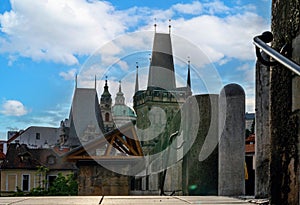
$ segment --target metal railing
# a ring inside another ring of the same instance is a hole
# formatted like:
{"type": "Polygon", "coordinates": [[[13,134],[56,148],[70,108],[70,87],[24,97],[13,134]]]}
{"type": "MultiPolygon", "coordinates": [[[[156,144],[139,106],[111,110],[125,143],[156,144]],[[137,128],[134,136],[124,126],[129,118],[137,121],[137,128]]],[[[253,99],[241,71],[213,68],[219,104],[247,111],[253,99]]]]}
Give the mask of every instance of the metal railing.
{"type": "Polygon", "coordinates": [[[254,40],[254,44],[256,47],[256,53],[258,60],[262,61],[263,64],[268,65],[274,65],[275,63],[276,62],[267,61],[261,56],[260,49],[265,53],[284,66],[295,73],[300,76],[300,66],[296,63],[286,57],[281,53],[275,50],[266,44],[273,40],[273,36],[271,32],[264,32],[262,35],[254,37],[253,42],[254,40]]]}

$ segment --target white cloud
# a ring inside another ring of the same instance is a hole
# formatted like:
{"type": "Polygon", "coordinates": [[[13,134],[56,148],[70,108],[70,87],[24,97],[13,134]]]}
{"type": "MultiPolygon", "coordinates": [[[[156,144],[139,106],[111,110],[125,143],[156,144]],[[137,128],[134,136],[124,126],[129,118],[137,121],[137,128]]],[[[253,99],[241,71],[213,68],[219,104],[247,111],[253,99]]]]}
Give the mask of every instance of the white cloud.
{"type": "Polygon", "coordinates": [[[64,79],[67,80],[74,80],[75,76],[77,70],[76,69],[72,69],[66,72],[60,72],[59,75],[60,76],[64,79]]]}
{"type": "Polygon", "coordinates": [[[6,12],[0,16],[1,31],[8,35],[4,42],[0,47],[2,52],[18,53],[22,56],[31,58],[35,60],[47,60],[62,63],[70,65],[78,63],[77,55],[88,55],[101,45],[122,33],[127,29],[126,25],[128,16],[127,12],[119,12],[115,11],[114,7],[107,2],[101,1],[92,1],[88,2],[84,0],[71,1],[67,0],[35,1],[26,0],[20,1],[15,1],[11,0],[12,9],[10,12],[6,12]]]}
{"type": "Polygon", "coordinates": [[[230,8],[224,5],[224,3],[218,0],[210,2],[204,4],[204,7],[208,13],[212,15],[216,13],[218,13],[227,12],[231,10],[230,8]]]}
{"type": "Polygon", "coordinates": [[[206,15],[195,17],[189,20],[182,20],[184,19],[175,20],[176,32],[177,33],[200,47],[199,49],[206,48],[202,50],[214,61],[218,61],[225,56],[228,58],[236,58],[242,60],[248,60],[255,59],[253,49],[252,39],[257,33],[261,33],[262,30],[267,29],[268,26],[261,17],[254,13],[248,12],[242,14],[229,15],[229,16],[222,18],[215,16],[210,16],[206,15]]]}
{"type": "Polygon", "coordinates": [[[120,69],[127,70],[128,70],[129,66],[128,66],[127,62],[120,60],[117,64],[122,68],[120,69]]]}
{"type": "Polygon", "coordinates": [[[2,110],[0,112],[1,113],[8,116],[21,116],[25,115],[29,112],[25,106],[19,101],[15,100],[6,100],[2,105],[2,110]]]}
{"type": "MultiPolygon", "coordinates": [[[[217,63],[222,66],[233,59],[244,61],[255,59],[255,54],[253,49],[252,38],[263,31],[268,30],[270,26],[267,21],[257,14],[255,5],[243,5],[239,3],[230,8],[221,0],[176,4],[164,10],[154,10],[144,7],[134,7],[127,10],[118,10],[108,2],[78,0],[74,1],[66,0],[36,1],[25,0],[21,1],[12,1],[12,11],[0,15],[1,31],[8,37],[0,37],[0,50],[11,54],[10,64],[17,60],[16,57],[23,56],[38,60],[47,60],[71,65],[78,63],[78,56],[85,55],[91,55],[98,47],[100,54],[92,65],[83,65],[79,80],[85,86],[93,86],[93,79],[95,74],[102,79],[112,64],[119,64],[125,71],[130,69],[127,61],[123,61],[123,57],[138,51],[150,50],[153,37],[153,28],[154,18],[156,18],[157,32],[168,32],[168,19],[172,19],[172,33],[184,38],[203,52],[203,56],[194,56],[194,50],[187,51],[179,44],[173,38],[174,53],[178,56],[185,58],[190,55],[192,63],[202,64],[217,63]],[[117,38],[120,34],[124,34],[129,30],[142,31],[143,35],[150,30],[146,36],[132,34],[117,38]]],[[[243,69],[245,84],[253,81],[253,72],[251,68],[231,68],[235,70],[243,69]]],[[[58,74],[66,80],[74,80],[75,69],[58,74]]],[[[248,93],[253,92],[253,83],[247,86],[248,93]]],[[[112,73],[108,76],[114,77],[112,73]]],[[[139,61],[137,58],[132,61],[139,61]]],[[[112,79],[117,81],[121,79],[112,79]]]]}
{"type": "Polygon", "coordinates": [[[184,4],[180,3],[173,6],[172,7],[174,10],[184,14],[200,14],[202,12],[203,8],[202,4],[198,1],[194,1],[193,3],[189,4],[184,4]]]}
{"type": "MultiPolygon", "coordinates": [[[[7,37],[2,37],[0,47],[1,52],[6,52],[30,58],[37,61],[46,60],[72,65],[78,63],[78,56],[91,54],[99,47],[131,29],[142,31],[153,29],[153,19],[157,18],[158,32],[168,32],[168,18],[172,19],[172,29],[175,34],[179,34],[204,50],[213,62],[226,58],[253,59],[254,57],[251,41],[254,35],[268,28],[265,21],[258,15],[254,13],[253,5],[238,6],[230,8],[218,0],[202,3],[198,0],[188,4],[178,3],[165,10],[154,10],[144,7],[134,7],[127,10],[118,10],[108,2],[103,1],[67,0],[33,1],[28,0],[18,1],[11,0],[13,10],[0,15],[1,30],[7,37]],[[184,14],[193,14],[193,17],[184,17],[184,14]]],[[[116,60],[116,56],[120,51],[121,44],[109,44],[103,53],[108,55],[101,60],[111,62],[116,60]]],[[[139,48],[144,48],[144,44],[149,42],[136,39],[129,39],[126,43],[139,48]]]]}

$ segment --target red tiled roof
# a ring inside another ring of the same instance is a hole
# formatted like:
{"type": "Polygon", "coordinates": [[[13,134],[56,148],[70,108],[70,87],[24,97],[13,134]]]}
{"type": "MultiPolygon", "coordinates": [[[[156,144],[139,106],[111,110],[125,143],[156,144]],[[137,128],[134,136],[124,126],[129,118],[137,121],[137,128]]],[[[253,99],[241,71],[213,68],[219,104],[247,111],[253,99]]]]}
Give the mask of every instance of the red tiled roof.
{"type": "Polygon", "coordinates": [[[255,142],[255,134],[250,135],[249,137],[247,137],[245,141],[247,142],[245,143],[249,142],[247,143],[251,142],[255,142]]]}
{"type": "Polygon", "coordinates": [[[255,151],[255,144],[246,144],[245,147],[245,152],[248,153],[254,153],[255,151]]]}
{"type": "Polygon", "coordinates": [[[61,155],[70,151],[70,148],[66,147],[67,148],[61,148],[57,146],[56,145],[53,149],[54,152],[60,155],[61,155]]]}
{"type": "Polygon", "coordinates": [[[50,169],[60,170],[71,169],[76,169],[75,164],[66,161],[61,157],[54,151],[51,149],[30,149],[24,144],[19,144],[11,143],[9,146],[5,159],[1,167],[4,169],[37,169],[37,166],[45,166],[49,168],[50,169]],[[48,159],[49,157],[53,157],[55,162],[50,164],[48,163],[48,159]],[[22,160],[26,157],[28,159],[24,160],[22,160]]]}

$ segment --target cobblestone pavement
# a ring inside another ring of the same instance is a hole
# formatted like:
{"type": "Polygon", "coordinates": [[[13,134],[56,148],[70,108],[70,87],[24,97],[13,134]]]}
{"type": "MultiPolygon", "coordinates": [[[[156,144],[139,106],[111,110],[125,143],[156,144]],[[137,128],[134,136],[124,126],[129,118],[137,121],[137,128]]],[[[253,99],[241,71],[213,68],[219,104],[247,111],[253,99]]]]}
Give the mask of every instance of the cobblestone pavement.
{"type": "Polygon", "coordinates": [[[0,205],[100,205],[150,205],[154,204],[171,205],[189,204],[208,205],[247,205],[254,204],[248,202],[246,200],[227,197],[213,196],[107,196],[103,197],[99,196],[78,196],[74,197],[0,197],[0,205]]]}

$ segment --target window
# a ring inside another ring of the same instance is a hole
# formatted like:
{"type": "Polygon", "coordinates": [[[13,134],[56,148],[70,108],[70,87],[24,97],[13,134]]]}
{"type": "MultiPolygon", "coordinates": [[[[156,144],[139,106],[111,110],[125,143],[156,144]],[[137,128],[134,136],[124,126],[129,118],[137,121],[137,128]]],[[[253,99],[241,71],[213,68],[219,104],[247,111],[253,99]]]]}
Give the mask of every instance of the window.
{"type": "Polygon", "coordinates": [[[147,175],[146,178],[146,190],[149,190],[149,175],[147,175]]]}
{"type": "Polygon", "coordinates": [[[17,175],[13,174],[8,174],[6,177],[6,191],[18,191],[16,190],[17,184],[17,175]]]}
{"type": "Polygon", "coordinates": [[[36,133],[36,140],[40,140],[40,133],[36,133]]]}
{"type": "Polygon", "coordinates": [[[51,165],[55,164],[56,160],[56,157],[52,155],[51,155],[47,157],[47,162],[50,166],[51,165]]]}
{"type": "Polygon", "coordinates": [[[30,190],[29,183],[29,175],[27,174],[23,175],[22,176],[22,190],[25,191],[29,191],[30,190]]]}
{"type": "Polygon", "coordinates": [[[25,154],[18,156],[20,157],[20,161],[23,162],[28,162],[30,158],[30,156],[28,152],[24,153],[25,154]]]}
{"type": "Polygon", "coordinates": [[[49,175],[48,178],[48,188],[52,186],[54,182],[57,177],[56,175],[49,175]]]}
{"type": "Polygon", "coordinates": [[[106,113],[105,116],[105,121],[109,121],[110,116],[109,113],[106,113]]]}

